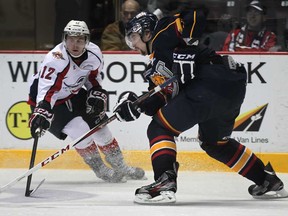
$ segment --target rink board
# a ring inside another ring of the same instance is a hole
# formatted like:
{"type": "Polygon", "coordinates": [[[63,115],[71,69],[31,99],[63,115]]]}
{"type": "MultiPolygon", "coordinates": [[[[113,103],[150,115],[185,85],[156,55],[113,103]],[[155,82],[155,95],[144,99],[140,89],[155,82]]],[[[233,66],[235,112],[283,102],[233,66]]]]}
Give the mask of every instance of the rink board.
{"type": "MultiPolygon", "coordinates": [[[[271,160],[277,171],[288,172],[288,135],[287,131],[288,125],[288,87],[287,83],[288,77],[287,61],[288,53],[233,53],[233,57],[244,64],[248,72],[247,94],[237,121],[237,126],[231,136],[258,154],[265,161],[271,160]]],[[[11,167],[11,168],[28,167],[29,160],[33,142],[28,125],[28,121],[31,114],[30,107],[26,104],[29,88],[29,79],[33,73],[37,71],[46,53],[42,51],[0,51],[0,68],[2,80],[0,87],[0,168],[11,167]]],[[[104,52],[105,65],[103,72],[103,84],[109,93],[108,116],[112,115],[111,111],[116,103],[118,96],[124,92],[130,90],[135,92],[139,95],[147,90],[147,83],[143,78],[142,74],[145,70],[147,59],[135,53],[104,52]]],[[[148,140],[146,134],[146,130],[151,119],[143,114],[136,122],[124,123],[116,121],[110,123],[109,127],[116,138],[129,163],[141,166],[147,169],[151,169],[148,140]]],[[[181,169],[188,170],[226,170],[223,165],[207,157],[199,146],[197,136],[197,126],[181,134],[177,139],[178,159],[182,164],[181,169]]],[[[42,160],[72,140],[60,141],[48,133],[38,141],[38,160],[42,160]]],[[[46,167],[73,168],[87,168],[73,151],[69,151],[66,155],[46,167]]]]}
{"type": "MultiPolygon", "coordinates": [[[[177,155],[177,159],[180,164],[180,170],[185,171],[232,171],[221,163],[211,158],[204,152],[192,152],[180,151],[177,155]]],[[[0,150],[0,168],[28,168],[30,161],[31,150],[0,150]]],[[[88,166],[83,162],[81,157],[77,154],[75,150],[73,149],[60,156],[56,158],[51,162],[42,168],[69,169],[88,169],[88,166]]],[[[124,158],[129,165],[141,167],[146,170],[152,170],[149,151],[123,151],[124,158]]],[[[257,153],[256,155],[262,159],[265,164],[269,161],[273,164],[274,169],[278,172],[288,173],[288,153],[257,153]]],[[[59,150],[38,150],[35,165],[50,157],[52,155],[59,150]]]]}

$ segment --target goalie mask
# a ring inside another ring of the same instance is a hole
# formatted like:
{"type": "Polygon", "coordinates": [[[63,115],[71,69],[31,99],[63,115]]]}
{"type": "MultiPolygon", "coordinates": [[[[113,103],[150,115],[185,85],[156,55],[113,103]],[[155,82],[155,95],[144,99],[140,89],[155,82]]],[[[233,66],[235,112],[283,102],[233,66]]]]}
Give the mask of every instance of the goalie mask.
{"type": "Polygon", "coordinates": [[[135,42],[135,40],[139,40],[140,38],[143,42],[143,37],[145,32],[151,32],[152,35],[154,31],[157,23],[158,21],[157,16],[152,13],[142,12],[138,14],[128,22],[125,28],[126,34],[125,39],[127,44],[131,49],[135,49],[133,45],[135,42]],[[133,33],[138,33],[140,37],[134,37],[136,36],[131,34],[133,33]]]}
{"type": "Polygon", "coordinates": [[[79,57],[84,53],[86,49],[85,48],[88,44],[90,40],[90,32],[85,22],[84,21],[72,20],[65,26],[63,36],[63,41],[66,48],[70,54],[74,57],[79,57]],[[67,36],[75,37],[79,37],[84,36],[85,43],[83,49],[83,53],[82,51],[80,55],[74,56],[67,48],[67,36]]]}

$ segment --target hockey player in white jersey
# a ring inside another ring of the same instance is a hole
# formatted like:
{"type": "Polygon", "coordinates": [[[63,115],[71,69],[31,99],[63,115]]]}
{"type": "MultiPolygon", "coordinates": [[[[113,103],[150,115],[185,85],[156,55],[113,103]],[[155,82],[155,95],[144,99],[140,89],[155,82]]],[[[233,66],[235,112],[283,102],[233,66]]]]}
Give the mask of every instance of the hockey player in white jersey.
{"type": "MultiPolygon", "coordinates": [[[[31,131],[32,137],[42,136],[47,130],[60,139],[64,140],[67,136],[74,140],[88,131],[101,121],[107,118],[106,112],[107,108],[107,91],[101,87],[102,80],[101,73],[103,66],[103,58],[102,53],[98,46],[89,41],[90,32],[84,21],[71,20],[64,29],[63,37],[63,41],[59,44],[47,54],[38,72],[34,74],[31,81],[28,104],[30,104],[32,109],[32,113],[29,124],[31,131]]],[[[117,141],[113,136],[108,127],[106,126],[78,144],[75,148],[78,153],[91,168],[95,172],[96,176],[108,182],[118,182],[123,181],[123,177],[135,179],[142,179],[145,174],[143,169],[129,166],[124,162],[122,154],[117,141]],[[105,160],[111,165],[111,168],[105,165],[99,153],[99,150],[103,152],[105,156],[105,160]]]]}

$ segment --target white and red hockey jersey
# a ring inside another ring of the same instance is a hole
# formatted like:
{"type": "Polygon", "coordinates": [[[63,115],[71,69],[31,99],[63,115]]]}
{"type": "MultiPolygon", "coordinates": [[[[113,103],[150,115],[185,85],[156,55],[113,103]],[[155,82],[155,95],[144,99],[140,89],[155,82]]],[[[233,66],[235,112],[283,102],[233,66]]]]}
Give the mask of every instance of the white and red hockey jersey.
{"type": "Polygon", "coordinates": [[[37,73],[35,73],[30,81],[30,88],[28,104],[35,106],[38,103],[43,100],[48,101],[53,109],[54,105],[63,103],[74,95],[78,93],[80,89],[84,87],[88,90],[94,87],[101,87],[102,78],[101,75],[101,71],[103,67],[103,56],[100,48],[96,45],[90,42],[86,47],[86,52],[80,57],[82,61],[78,62],[73,60],[66,50],[63,43],[59,44],[46,55],[37,73]]]}

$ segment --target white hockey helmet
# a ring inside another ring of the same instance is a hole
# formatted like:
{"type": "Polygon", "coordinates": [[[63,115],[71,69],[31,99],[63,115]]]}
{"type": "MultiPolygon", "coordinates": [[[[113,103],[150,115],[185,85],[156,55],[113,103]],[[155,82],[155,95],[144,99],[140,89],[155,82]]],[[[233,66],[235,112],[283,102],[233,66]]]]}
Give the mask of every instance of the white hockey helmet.
{"type": "Polygon", "coordinates": [[[86,44],[88,44],[90,39],[90,32],[88,28],[86,23],[84,21],[72,20],[65,26],[63,36],[63,41],[65,42],[67,35],[72,36],[85,36],[86,44]]]}

